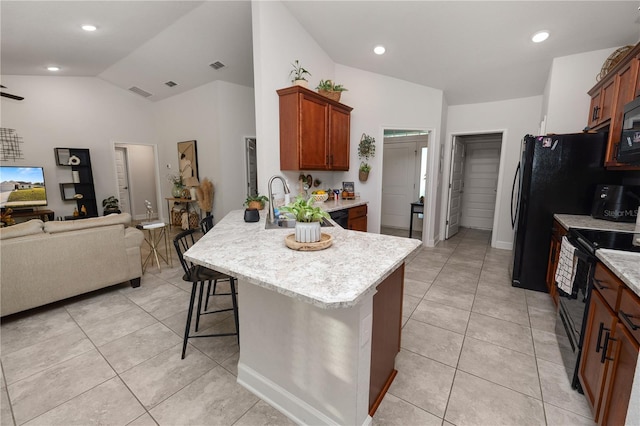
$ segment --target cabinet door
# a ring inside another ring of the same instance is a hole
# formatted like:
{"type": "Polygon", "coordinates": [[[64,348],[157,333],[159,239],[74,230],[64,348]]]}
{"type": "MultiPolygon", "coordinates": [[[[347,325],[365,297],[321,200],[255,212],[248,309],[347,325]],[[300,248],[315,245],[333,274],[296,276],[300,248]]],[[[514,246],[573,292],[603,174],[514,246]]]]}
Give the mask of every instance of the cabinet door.
{"type": "Polygon", "coordinates": [[[591,129],[595,128],[598,125],[599,119],[601,96],[601,90],[600,90],[592,96],[589,111],[588,127],[591,129]]]}
{"type": "Polygon", "coordinates": [[[608,369],[603,392],[603,396],[598,413],[597,423],[601,425],[624,425],[629,403],[640,346],[621,323],[617,323],[614,333],[608,342],[607,361],[610,365],[608,369]]]}
{"type": "Polygon", "coordinates": [[[585,328],[585,333],[579,371],[579,379],[586,397],[595,415],[598,407],[598,402],[601,398],[603,383],[603,379],[606,373],[606,364],[601,362],[603,347],[607,333],[611,333],[615,325],[616,320],[613,312],[600,295],[598,291],[592,290],[587,321],[585,328]]]}
{"type": "Polygon", "coordinates": [[[600,102],[600,106],[597,123],[600,124],[610,119],[611,115],[615,92],[615,78],[611,78],[610,81],[606,82],[601,89],[600,102]]]}
{"type": "Polygon", "coordinates": [[[625,105],[634,99],[635,91],[635,85],[637,77],[638,64],[638,60],[634,58],[623,68],[616,74],[615,94],[611,110],[612,116],[609,134],[609,140],[606,153],[605,163],[606,167],[619,164],[616,159],[622,128],[623,114],[625,105]]]}
{"type": "Polygon", "coordinates": [[[329,156],[328,147],[326,143],[329,119],[327,104],[302,94],[300,101],[300,133],[298,142],[299,146],[299,163],[301,169],[316,170],[323,170],[327,169],[329,156]]]}
{"type": "Polygon", "coordinates": [[[331,170],[336,170],[349,171],[349,156],[350,116],[350,112],[331,106],[329,107],[330,119],[330,131],[329,135],[330,153],[330,160],[329,162],[331,170]]]}
{"type": "Polygon", "coordinates": [[[367,232],[367,216],[357,218],[353,219],[349,219],[349,223],[348,228],[351,230],[366,232],[367,232]]]}

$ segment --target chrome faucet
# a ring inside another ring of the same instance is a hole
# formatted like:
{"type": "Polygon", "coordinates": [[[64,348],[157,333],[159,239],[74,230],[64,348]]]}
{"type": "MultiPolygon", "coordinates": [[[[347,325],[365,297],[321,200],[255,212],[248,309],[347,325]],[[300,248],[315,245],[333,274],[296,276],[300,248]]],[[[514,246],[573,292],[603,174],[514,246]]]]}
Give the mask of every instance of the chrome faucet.
{"type": "Polygon", "coordinates": [[[284,188],[284,194],[290,194],[289,188],[284,178],[278,175],[274,175],[269,179],[268,184],[269,206],[269,210],[267,218],[267,223],[274,223],[277,219],[275,216],[275,211],[273,195],[272,188],[272,183],[275,179],[279,179],[282,183],[284,188]]]}

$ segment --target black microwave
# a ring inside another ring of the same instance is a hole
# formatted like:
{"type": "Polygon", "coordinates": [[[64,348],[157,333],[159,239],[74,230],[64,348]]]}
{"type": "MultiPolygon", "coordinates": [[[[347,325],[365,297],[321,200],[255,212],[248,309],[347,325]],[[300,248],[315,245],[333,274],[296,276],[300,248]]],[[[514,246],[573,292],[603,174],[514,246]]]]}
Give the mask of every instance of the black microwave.
{"type": "Polygon", "coordinates": [[[623,163],[640,164],[640,96],[631,102],[625,105],[624,110],[624,114],[621,137],[617,156],[617,160],[623,163]]]}

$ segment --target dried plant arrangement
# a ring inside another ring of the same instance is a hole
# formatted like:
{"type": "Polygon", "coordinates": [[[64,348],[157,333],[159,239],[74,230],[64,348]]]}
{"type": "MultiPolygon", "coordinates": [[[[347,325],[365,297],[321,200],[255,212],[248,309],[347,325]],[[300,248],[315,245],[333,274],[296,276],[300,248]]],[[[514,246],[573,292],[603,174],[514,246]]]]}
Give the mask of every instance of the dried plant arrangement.
{"type": "Polygon", "coordinates": [[[200,209],[208,214],[212,211],[213,200],[214,192],[214,188],[212,182],[207,178],[203,178],[200,184],[200,186],[196,187],[198,204],[200,209]]]}

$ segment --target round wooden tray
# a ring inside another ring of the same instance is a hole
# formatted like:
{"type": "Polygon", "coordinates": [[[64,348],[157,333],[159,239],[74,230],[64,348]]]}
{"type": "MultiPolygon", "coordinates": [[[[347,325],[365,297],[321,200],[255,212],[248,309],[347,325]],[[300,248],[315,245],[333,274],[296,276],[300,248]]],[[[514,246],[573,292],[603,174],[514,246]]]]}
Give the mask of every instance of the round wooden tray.
{"type": "Polygon", "coordinates": [[[321,233],[321,239],[319,242],[309,243],[303,243],[295,241],[295,234],[288,235],[285,239],[285,243],[288,248],[299,251],[316,251],[325,249],[331,246],[333,239],[330,234],[321,233]]]}

